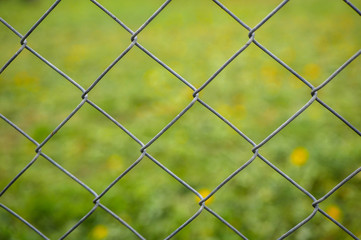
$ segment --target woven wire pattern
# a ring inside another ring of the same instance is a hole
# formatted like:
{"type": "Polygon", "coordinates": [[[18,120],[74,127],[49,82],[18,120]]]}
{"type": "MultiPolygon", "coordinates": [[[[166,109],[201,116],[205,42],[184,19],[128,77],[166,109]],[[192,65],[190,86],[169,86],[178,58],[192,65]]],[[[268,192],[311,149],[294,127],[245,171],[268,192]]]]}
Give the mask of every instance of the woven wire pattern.
{"type": "MultiPolygon", "coordinates": [[[[319,206],[326,200],[361,171],[361,167],[356,169],[321,198],[317,198],[278,168],[273,163],[260,153],[263,146],[297,118],[308,108],[314,104],[319,104],[333,114],[335,118],[347,125],[356,135],[361,136],[361,132],[345,118],[339,114],[318,97],[318,92],[333,81],[333,79],[353,61],[361,55],[361,50],[357,51],[353,56],[348,59],[325,80],[318,86],[313,85],[269,50],[256,40],[257,31],[267,22],[271,20],[287,4],[293,4],[287,0],[283,1],[261,21],[253,28],[249,26],[224,5],[222,1],[214,0],[208,4],[215,4],[239,24],[239,27],[247,30],[249,40],[224,63],[218,69],[215,73],[198,88],[194,86],[145,47],[139,43],[140,34],[147,28],[149,24],[163,12],[166,12],[171,0],[166,1],[136,30],[131,29],[109,10],[96,1],[90,0],[94,7],[105,14],[121,28],[129,32],[130,44],[99,76],[89,87],[84,87],[30,47],[27,40],[31,35],[56,9],[61,0],[57,0],[49,8],[24,35],[17,31],[11,24],[0,18],[1,23],[18,36],[21,46],[0,70],[0,76],[13,61],[24,51],[29,51],[46,65],[73,85],[79,92],[80,99],[77,106],[42,142],[38,142],[14,123],[7,117],[0,113],[0,117],[4,123],[14,128],[28,140],[34,144],[35,156],[29,162],[7,185],[0,193],[0,207],[9,214],[13,215],[40,236],[45,239],[50,239],[43,232],[7,206],[1,203],[1,196],[11,189],[12,185],[21,178],[24,173],[28,171],[40,156],[46,159],[72,180],[93,195],[93,208],[73,225],[58,239],[65,239],[94,213],[96,209],[101,209],[126,227],[139,239],[147,239],[136,228],[112,211],[109,207],[102,203],[102,198],[123,178],[129,173],[136,170],[136,166],[147,157],[163,171],[169,175],[200,199],[199,204],[199,209],[182,224],[167,235],[166,239],[171,239],[195,220],[203,212],[207,211],[220,221],[242,239],[250,239],[208,205],[205,202],[215,195],[218,191],[226,186],[235,176],[240,175],[255,161],[262,161],[284,178],[295,188],[300,191],[312,201],[313,212],[290,229],[282,234],[278,239],[286,239],[308,222],[318,215],[322,215],[331,221],[340,229],[354,239],[359,239],[354,233],[331,216],[319,206]],[[309,88],[310,97],[304,105],[293,114],[259,143],[254,141],[218,112],[213,107],[201,99],[201,93],[206,91],[209,84],[218,80],[217,76],[235,59],[247,50],[250,45],[255,45],[264,52],[265,57],[270,57],[309,88]],[[122,64],[120,60],[135,48],[140,49],[151,59],[168,71],[192,91],[192,97],[188,104],[148,142],[144,142],[98,105],[89,99],[93,90],[102,80],[114,66],[122,64]],[[236,169],[206,196],[202,196],[199,192],[183,179],[179,177],[146,150],[151,146],[156,145],[159,138],[170,128],[176,128],[175,123],[181,121],[183,117],[195,104],[199,104],[205,109],[216,116],[242,139],[249,143],[249,149],[252,153],[252,157],[236,169]],[[42,149],[68,122],[86,104],[98,111],[130,137],[133,141],[139,145],[139,157],[109,185],[101,192],[97,192],[80,180],[58,162],[47,155],[42,149]]],[[[361,12],[351,1],[343,0],[355,13],[361,16],[361,12]]]]}

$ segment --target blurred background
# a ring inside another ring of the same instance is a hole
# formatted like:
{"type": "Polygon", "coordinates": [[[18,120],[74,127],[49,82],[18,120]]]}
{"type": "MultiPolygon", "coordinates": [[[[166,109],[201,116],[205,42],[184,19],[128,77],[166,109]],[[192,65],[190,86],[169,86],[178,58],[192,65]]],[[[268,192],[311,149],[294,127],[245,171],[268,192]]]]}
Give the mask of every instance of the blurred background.
{"type": "MultiPolygon", "coordinates": [[[[289,2],[256,32],[256,40],[273,53],[316,87],[361,48],[361,17],[343,1],[304,0],[289,2]]],[[[293,75],[256,46],[252,44],[227,67],[199,94],[201,98],[255,142],[259,143],[304,105],[311,97],[309,88],[293,75]]],[[[138,36],[138,42],[194,86],[199,87],[248,41],[248,32],[212,1],[173,0],[138,36]]],[[[263,156],[317,198],[322,197],[361,165],[360,136],[315,101],[309,108],[259,150],[263,156]]],[[[89,99],[111,115],[144,143],[150,140],[183,109],[192,101],[192,90],[135,46],[89,93],[89,99]]],[[[86,89],[129,44],[131,35],[90,1],[81,0],[73,1],[63,0],[26,40],[29,46],[86,89]]],[[[205,197],[228,176],[252,157],[252,146],[201,104],[197,103],[153,144],[146,151],[205,197]]],[[[249,239],[276,239],[312,213],[312,200],[258,158],[205,203],[249,239]]],[[[141,146],[89,104],[85,104],[41,150],[99,194],[139,157],[141,146]]],[[[38,142],[42,142],[73,110],[81,101],[81,91],[25,49],[0,76],[0,112],[38,142]]],[[[146,157],[102,198],[101,202],[148,239],[164,239],[199,209],[197,197],[146,157]]],[[[0,198],[0,202],[10,208],[52,239],[58,239],[92,208],[93,196],[44,158],[40,157],[0,198]]],[[[357,128],[361,130],[361,59],[357,58],[317,94],[320,98],[357,128]]],[[[0,191],[34,158],[36,146],[1,119],[0,124],[0,191]]],[[[361,238],[360,173],[320,204],[320,208],[361,238]]],[[[24,35],[53,3],[45,0],[0,0],[0,17],[24,35]]],[[[102,209],[98,209],[66,239],[137,239],[130,231],[102,209]]],[[[162,4],[164,0],[138,0],[128,1],[100,0],[99,2],[135,32],[162,4]]],[[[205,210],[189,225],[176,235],[174,239],[240,239],[235,233],[205,210]]],[[[276,0],[221,0],[223,4],[250,27],[254,27],[281,2],[276,0]]],[[[288,239],[353,239],[319,212],[313,219],[291,235],[288,239]]],[[[0,208],[0,239],[42,239],[20,221],[0,208]]],[[[0,23],[0,67],[20,48],[20,38],[0,23]]],[[[361,10],[360,0],[354,0],[353,4],[361,10]]]]}

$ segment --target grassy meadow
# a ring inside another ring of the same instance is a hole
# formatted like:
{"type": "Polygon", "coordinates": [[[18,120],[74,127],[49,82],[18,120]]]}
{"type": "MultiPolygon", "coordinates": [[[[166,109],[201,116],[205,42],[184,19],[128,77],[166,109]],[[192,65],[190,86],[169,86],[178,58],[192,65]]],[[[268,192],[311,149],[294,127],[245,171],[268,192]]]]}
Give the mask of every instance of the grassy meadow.
{"type": "MultiPolygon", "coordinates": [[[[311,0],[295,1],[288,3],[255,33],[255,39],[313,85],[318,86],[361,48],[361,17],[343,1],[311,0]]],[[[289,118],[311,99],[311,89],[252,43],[200,93],[200,98],[258,144],[289,118]]],[[[248,32],[211,0],[173,0],[138,36],[138,42],[195,87],[199,87],[248,41],[248,32]]],[[[318,199],[324,195],[361,165],[361,137],[316,101],[290,124],[258,150],[260,154],[318,199]]],[[[134,46],[88,94],[88,98],[109,114],[144,143],[148,142],[193,100],[192,90],[141,50],[134,46]]],[[[131,43],[131,35],[89,0],[63,0],[27,39],[27,45],[49,61],[86,90],[131,43]]],[[[179,120],[148,148],[147,152],[205,197],[227,177],[251,158],[253,146],[197,101],[179,120]]],[[[205,204],[250,239],[277,239],[313,212],[312,200],[257,157],[252,163],[212,196],[205,204]]],[[[44,153],[99,194],[140,156],[141,146],[92,106],[86,103],[41,149],[44,153]]],[[[0,75],[0,113],[40,143],[80,104],[82,92],[26,49],[0,75]]],[[[147,239],[164,239],[198,211],[200,199],[145,156],[142,161],[103,196],[100,201],[147,239]]],[[[44,158],[40,157],[0,198],[0,203],[13,210],[51,239],[58,239],[92,209],[94,196],[44,158]]],[[[360,130],[361,126],[361,60],[360,56],[317,93],[318,97],[360,130]]],[[[36,146],[0,118],[0,191],[34,158],[36,146]]],[[[361,174],[358,174],[318,206],[361,239],[361,174]]],[[[138,239],[132,232],[103,210],[99,208],[65,239],[138,239]]],[[[0,0],[0,16],[23,36],[51,5],[53,1],[39,0],[0,0]]],[[[164,0],[136,0],[130,1],[98,0],[101,4],[135,32],[159,7],[164,0]]],[[[241,239],[235,233],[205,209],[195,220],[176,235],[173,239],[241,239]]],[[[223,4],[252,29],[281,2],[277,0],[220,0],[223,4]]],[[[325,240],[354,239],[318,212],[313,218],[288,238],[298,240],[325,240]]],[[[43,239],[5,210],[0,207],[0,240],[43,239]]],[[[0,68],[20,49],[20,38],[0,22],[0,68]]],[[[360,0],[353,0],[355,6],[361,9],[360,0]]]]}

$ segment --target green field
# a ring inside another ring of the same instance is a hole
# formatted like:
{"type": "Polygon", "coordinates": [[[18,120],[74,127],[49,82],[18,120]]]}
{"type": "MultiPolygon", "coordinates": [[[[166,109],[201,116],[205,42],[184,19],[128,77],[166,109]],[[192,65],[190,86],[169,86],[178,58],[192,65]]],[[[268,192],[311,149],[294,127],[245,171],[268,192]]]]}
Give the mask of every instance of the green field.
{"type": "MultiPolygon", "coordinates": [[[[361,48],[361,17],[343,1],[311,0],[295,1],[288,3],[255,32],[255,39],[314,86],[318,86],[361,48]]],[[[311,99],[311,89],[254,44],[251,44],[206,87],[200,93],[199,97],[257,144],[263,140],[311,99]]],[[[139,43],[197,89],[238,50],[246,44],[249,32],[211,0],[174,0],[136,37],[139,43]]],[[[261,155],[318,199],[361,166],[360,136],[316,101],[296,119],[258,150],[261,155]]],[[[135,45],[101,80],[88,94],[88,98],[146,144],[193,100],[191,89],[135,45]]],[[[131,34],[89,0],[63,0],[27,38],[27,45],[84,88],[88,88],[114,60],[131,44],[131,34]]],[[[145,151],[202,195],[207,195],[225,179],[253,156],[252,145],[197,101],[182,117],[145,151]]],[[[249,239],[277,239],[312,213],[312,200],[258,157],[205,203],[249,239]]],[[[99,194],[115,179],[139,158],[141,146],[91,105],[87,103],[42,147],[41,151],[99,194]]],[[[21,53],[0,75],[0,113],[40,143],[80,104],[82,92],[25,48],[21,53]]],[[[100,202],[128,223],[146,239],[164,239],[199,210],[200,199],[145,156],[141,162],[102,197],[100,202]]],[[[0,203],[10,208],[51,239],[58,239],[92,209],[94,196],[42,156],[0,197],[0,203]]],[[[318,93],[318,97],[357,128],[361,130],[361,57],[358,57],[318,93]]],[[[36,146],[0,118],[0,192],[34,158],[36,146]]],[[[361,239],[361,174],[358,174],[318,206],[361,239]]],[[[99,208],[65,239],[139,239],[103,209],[99,208]]],[[[24,36],[51,5],[53,1],[37,0],[0,0],[0,17],[24,36]]],[[[162,4],[163,0],[137,0],[129,1],[99,0],[99,2],[132,30],[136,31],[162,4]]],[[[242,239],[204,209],[197,218],[172,239],[242,239]]],[[[298,240],[334,240],[354,239],[319,212],[311,220],[287,238],[298,240]]],[[[281,2],[274,0],[221,0],[220,1],[252,29],[281,2]]],[[[0,207],[0,240],[43,239],[22,222],[0,207]]],[[[19,37],[0,22],[0,69],[21,46],[19,37]]],[[[353,0],[355,6],[361,9],[360,0],[353,0]]]]}

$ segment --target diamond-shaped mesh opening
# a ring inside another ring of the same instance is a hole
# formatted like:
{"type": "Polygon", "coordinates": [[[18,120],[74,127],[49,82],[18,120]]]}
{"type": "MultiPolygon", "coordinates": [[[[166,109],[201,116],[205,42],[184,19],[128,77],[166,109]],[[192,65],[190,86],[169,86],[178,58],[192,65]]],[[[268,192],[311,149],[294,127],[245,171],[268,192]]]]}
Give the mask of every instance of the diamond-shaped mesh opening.
{"type": "Polygon", "coordinates": [[[131,171],[122,178],[101,198],[101,201],[120,217],[130,224],[142,235],[146,238],[153,239],[164,239],[185,222],[199,209],[198,200],[194,194],[184,186],[178,182],[165,172],[147,157],[144,157],[140,163],[134,167],[134,171],[131,171]],[[156,222],[152,228],[148,227],[156,222]]]}
{"type": "Polygon", "coordinates": [[[155,62],[139,49],[135,48],[130,50],[120,61],[89,93],[89,99],[93,101],[136,135],[140,140],[145,142],[150,140],[156,134],[192,101],[192,92],[178,79],[155,62]],[[104,99],[103,95],[110,95],[104,99]]]}
{"type": "Polygon", "coordinates": [[[296,71],[313,84],[320,84],[337,68],[347,59],[360,49],[361,41],[361,26],[358,15],[353,14],[353,10],[342,1],[332,1],[322,6],[311,0],[310,0],[290,4],[286,4],[272,19],[274,21],[269,21],[256,32],[256,39],[262,44],[284,61],[296,71]],[[307,17],[310,11],[315,13],[315,17],[311,18],[307,17]],[[276,37],[280,41],[273,41],[276,37]]]}
{"type": "Polygon", "coordinates": [[[207,1],[201,0],[199,1],[186,1],[186,3],[178,1],[171,2],[162,13],[139,35],[139,42],[183,77],[196,86],[200,86],[227,60],[248,41],[247,31],[239,27],[238,23],[236,22],[221,9],[214,4],[211,4],[207,1]],[[168,28],[173,28],[170,33],[168,28]]]}
{"type": "MultiPolygon", "coordinates": [[[[303,193],[259,159],[257,159],[248,166],[231,180],[218,192],[214,196],[214,203],[210,207],[244,235],[249,239],[263,239],[268,237],[272,239],[277,239],[311,214],[313,210],[311,205],[312,201],[303,193]],[[259,225],[262,225],[262,231],[259,231],[259,225]],[[257,188],[252,187],[257,183],[257,188]]],[[[272,159],[267,160],[272,161],[272,159]]]]}
{"type": "Polygon", "coordinates": [[[67,231],[84,216],[87,212],[91,210],[93,206],[92,201],[92,195],[44,158],[40,156],[33,165],[1,196],[1,202],[20,215],[40,231],[53,238],[62,236],[67,231]],[[34,174],[38,178],[32,178],[34,174]]]}
{"type": "Polygon", "coordinates": [[[207,109],[197,102],[175,125],[166,132],[153,144],[146,150],[158,159],[173,172],[190,184],[197,190],[205,189],[212,190],[236,169],[249,160],[253,154],[250,150],[250,144],[231,128],[215,116],[207,109]],[[202,177],[199,176],[198,172],[202,172],[202,177]]]}
{"type": "Polygon", "coordinates": [[[29,45],[35,50],[51,62],[84,87],[88,87],[106,68],[106,67],[118,57],[130,43],[130,34],[118,24],[110,18],[95,5],[89,1],[80,0],[75,5],[70,1],[62,1],[49,15],[34,31],[27,40],[29,45]],[[62,18],[62,22],[57,20],[62,18]],[[76,26],[73,22],[77,22],[76,26]],[[43,41],[44,37],[47,41],[43,41]]]}
{"type": "Polygon", "coordinates": [[[122,172],[138,158],[140,153],[140,145],[131,138],[121,129],[92,107],[87,104],[81,108],[77,114],[71,119],[67,123],[57,134],[52,137],[49,142],[41,149],[51,157],[55,159],[64,167],[95,190],[101,191],[117,177],[122,172]],[[86,134],[89,127],[97,129],[90,134],[86,134]],[[86,126],[82,123],[87,119],[92,119],[86,126]]]}
{"type": "Polygon", "coordinates": [[[298,118],[266,144],[261,148],[261,153],[273,160],[277,166],[298,183],[309,191],[317,198],[321,197],[325,194],[338,183],[359,167],[359,159],[361,155],[359,147],[359,137],[343,123],[317,103],[314,103],[298,118]],[[316,131],[317,135],[309,134],[316,131]],[[278,147],[281,142],[283,147],[278,147]],[[299,137],[294,138],[295,134],[299,137]]]}
{"type": "Polygon", "coordinates": [[[0,101],[0,112],[26,131],[38,141],[42,141],[58,124],[61,121],[79,104],[79,91],[64,78],[58,74],[30,53],[25,50],[14,60],[14,63],[9,65],[5,70],[1,76],[0,101]],[[53,101],[60,103],[53,106],[53,101]]]}
{"type": "Polygon", "coordinates": [[[201,97],[211,106],[255,141],[260,141],[263,139],[291,116],[311,98],[308,88],[297,78],[255,46],[249,46],[246,50],[224,69],[224,71],[202,91],[201,97]]]}

